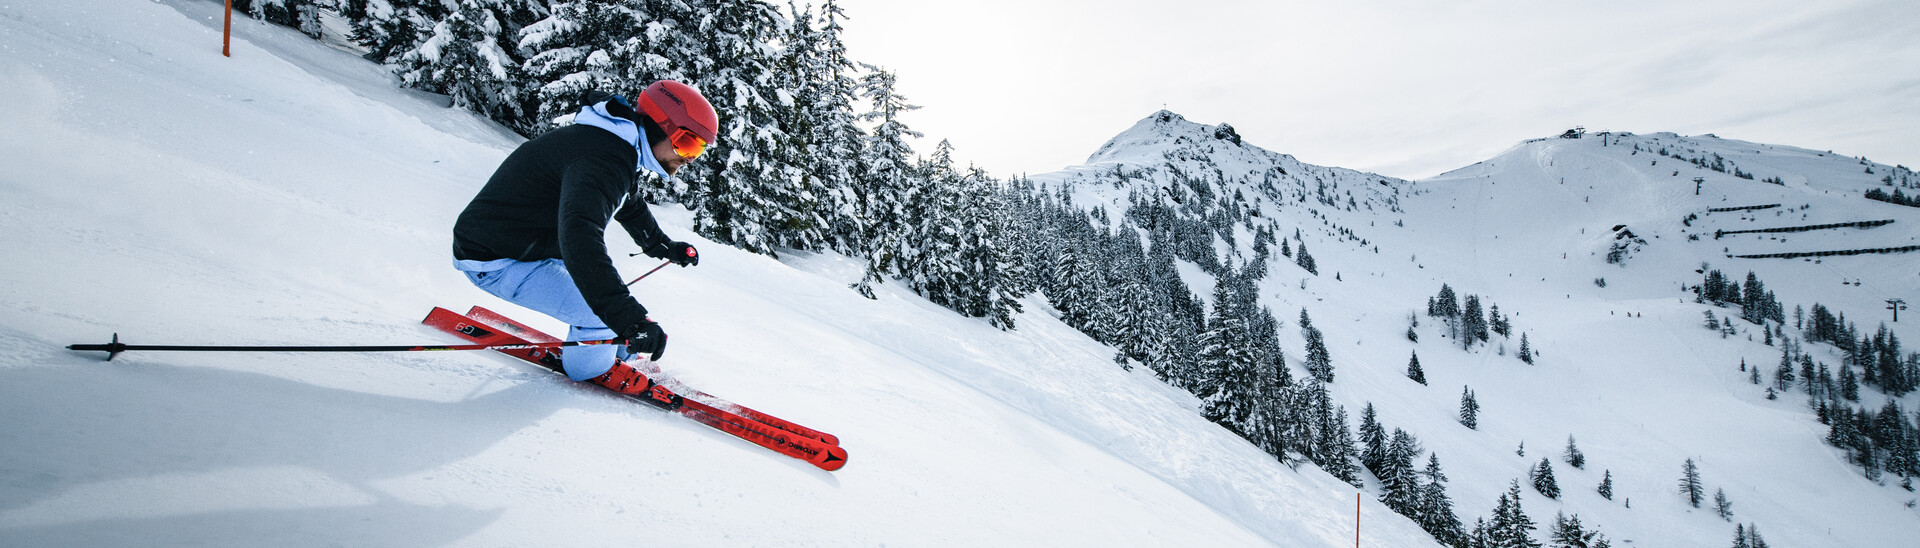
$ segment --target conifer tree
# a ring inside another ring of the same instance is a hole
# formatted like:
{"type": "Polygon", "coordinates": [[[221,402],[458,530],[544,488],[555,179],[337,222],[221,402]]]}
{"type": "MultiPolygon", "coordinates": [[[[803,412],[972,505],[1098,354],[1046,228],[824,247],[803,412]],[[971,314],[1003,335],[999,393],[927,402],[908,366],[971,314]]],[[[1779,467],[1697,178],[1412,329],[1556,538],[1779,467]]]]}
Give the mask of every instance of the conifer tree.
{"type": "Polygon", "coordinates": [[[1748,538],[1749,545],[1753,548],[1767,548],[1767,544],[1758,532],[1756,524],[1749,523],[1746,529],[1748,538]]]}
{"type": "Polygon", "coordinates": [[[824,194],[819,200],[827,225],[825,229],[828,246],[850,256],[862,256],[863,246],[858,193],[854,190],[865,168],[860,164],[864,131],[859,126],[854,104],[858,102],[859,85],[855,78],[859,67],[847,55],[841,35],[844,29],[839,22],[847,17],[836,0],[827,0],[819,5],[818,27],[796,23],[795,28],[804,38],[792,48],[799,53],[796,82],[804,86],[801,101],[808,109],[801,129],[807,133],[805,141],[812,146],[811,175],[821,182],[824,194]]]}
{"type": "Polygon", "coordinates": [[[1519,352],[1519,359],[1524,362],[1530,365],[1534,363],[1534,358],[1535,354],[1530,345],[1526,334],[1522,333],[1519,352]]]}
{"type": "Polygon", "coordinates": [[[1570,434],[1563,456],[1566,462],[1575,468],[1583,468],[1585,460],[1584,455],[1577,447],[1573,436],[1570,434]]]}
{"type": "Polygon", "coordinates": [[[1531,533],[1538,528],[1522,509],[1520,488],[1516,479],[1510,483],[1510,489],[1501,496],[1497,503],[1492,520],[1487,529],[1487,546],[1522,548],[1540,548],[1541,544],[1531,538],[1531,533]]]}
{"type": "Polygon", "coordinates": [[[1714,500],[1714,507],[1717,514],[1724,519],[1730,521],[1730,518],[1733,514],[1732,509],[1732,504],[1727,498],[1724,489],[1716,489],[1714,500]]]}
{"type": "Polygon", "coordinates": [[[1305,242],[1301,241],[1295,256],[1295,261],[1297,265],[1311,274],[1317,276],[1317,264],[1313,257],[1309,254],[1305,242]]]}
{"type": "Polygon", "coordinates": [[[1470,294],[1467,298],[1461,321],[1462,341],[1463,348],[1470,350],[1476,341],[1487,341],[1486,321],[1481,309],[1479,297],[1470,294]]]}
{"type": "Polygon", "coordinates": [[[1683,467],[1683,476],[1679,482],[1679,492],[1685,496],[1692,507],[1698,508],[1705,497],[1698,468],[1693,459],[1687,458],[1683,467]]]}
{"type": "MultiPolygon", "coordinates": [[[[870,103],[871,109],[860,116],[861,120],[873,125],[862,146],[859,163],[863,171],[854,188],[857,215],[865,222],[860,240],[865,242],[863,253],[867,261],[865,277],[853,287],[863,295],[873,299],[871,287],[897,271],[911,243],[907,239],[911,226],[906,204],[918,198],[913,193],[922,186],[915,179],[918,175],[911,160],[913,152],[906,139],[922,137],[921,133],[909,129],[900,119],[903,114],[921,107],[907,103],[907,98],[896,91],[897,79],[895,74],[875,66],[863,64],[868,73],[859,79],[858,95],[870,103]]],[[[1060,259],[1067,262],[1065,272],[1093,271],[1088,265],[1072,263],[1078,256],[1064,250],[1060,259]]]]}
{"type": "Polygon", "coordinates": [[[1472,391],[1468,387],[1463,387],[1463,393],[1461,399],[1459,418],[1459,422],[1471,429],[1477,429],[1477,415],[1480,408],[1472,391]]]}
{"type": "Polygon", "coordinates": [[[1348,415],[1343,406],[1339,406],[1333,414],[1329,415],[1330,422],[1320,426],[1320,431],[1324,433],[1319,453],[1323,455],[1322,462],[1318,464],[1329,474],[1357,488],[1364,485],[1354,466],[1355,452],[1353,435],[1348,423],[1348,415]]]}
{"type": "Polygon", "coordinates": [[[1306,357],[1303,364],[1310,374],[1324,382],[1333,382],[1334,375],[1329,353],[1322,334],[1318,329],[1313,326],[1304,306],[1300,315],[1299,321],[1303,335],[1306,341],[1306,357]]]}
{"type": "Polygon", "coordinates": [[[1427,384],[1426,378],[1420,366],[1419,361],[1417,356],[1417,352],[1414,352],[1410,360],[1406,374],[1409,378],[1418,383],[1423,385],[1427,384]]]}
{"type": "Polygon", "coordinates": [[[350,38],[368,51],[365,58],[383,64],[392,64],[431,35],[436,23],[447,16],[447,7],[443,2],[426,0],[347,0],[341,14],[348,19],[351,30],[350,38]]]}
{"type": "Polygon", "coordinates": [[[1490,535],[1490,525],[1485,518],[1476,518],[1476,525],[1468,534],[1463,545],[1468,548],[1490,548],[1492,545],[1490,535]]]}
{"type": "Polygon", "coordinates": [[[1378,422],[1374,407],[1369,401],[1363,409],[1359,431],[1359,441],[1362,446],[1361,457],[1362,465],[1369,471],[1379,476],[1387,457],[1387,444],[1389,440],[1383,426],[1378,422]]]}
{"type": "Polygon", "coordinates": [[[1805,392],[1810,395],[1814,395],[1819,387],[1819,383],[1814,364],[1810,356],[1803,355],[1800,361],[1801,366],[1799,379],[1804,383],[1805,392]]]}
{"type": "Polygon", "coordinates": [[[1446,545],[1458,545],[1465,541],[1466,534],[1456,514],[1444,483],[1448,480],[1442,471],[1436,455],[1429,453],[1429,462],[1421,474],[1426,481],[1420,488],[1414,519],[1439,542],[1446,545]]]}
{"type": "Polygon", "coordinates": [[[1603,480],[1598,487],[1597,492],[1604,498],[1611,501],[1613,497],[1613,482],[1611,478],[1610,470],[1606,470],[1603,476],[1603,480]]]}
{"type": "Polygon", "coordinates": [[[537,85],[531,91],[528,127],[536,132],[552,126],[557,119],[576,113],[590,92],[601,91],[622,95],[628,101],[651,81],[639,81],[643,78],[686,80],[688,75],[670,67],[669,58],[690,61],[683,45],[669,41],[656,41],[640,31],[649,24],[671,29],[680,25],[673,14],[661,9],[647,9],[643,2],[628,0],[573,0],[552,3],[548,16],[521,29],[517,45],[529,53],[520,68],[537,85]]]}
{"type": "Polygon", "coordinates": [[[1751,544],[1747,535],[1744,524],[1736,524],[1736,536],[1731,548],[1751,548],[1751,544]]]}
{"type": "Polygon", "coordinates": [[[1587,540],[1588,533],[1580,522],[1577,514],[1570,518],[1563,512],[1558,512],[1553,523],[1549,528],[1549,542],[1556,547],[1588,547],[1587,540]]]}
{"type": "MultiPolygon", "coordinates": [[[[492,0],[449,0],[442,4],[448,12],[423,29],[420,40],[399,55],[394,64],[401,82],[408,87],[445,95],[451,99],[452,106],[477,112],[515,128],[526,128],[527,105],[525,99],[528,80],[521,69],[516,38],[520,27],[532,22],[511,16],[527,16],[524,7],[514,10],[515,3],[492,0]]],[[[421,24],[426,21],[414,20],[407,25],[421,24]]]]}
{"type": "Polygon", "coordinates": [[[1790,354],[1783,352],[1781,360],[1774,373],[1775,388],[1780,391],[1787,391],[1791,386],[1795,379],[1791,358],[1790,354]]]}
{"type": "Polygon", "coordinates": [[[1411,435],[1400,429],[1396,428],[1393,433],[1386,458],[1379,477],[1382,483],[1382,491],[1381,502],[1397,513],[1412,516],[1419,497],[1417,473],[1412,464],[1420,451],[1417,443],[1411,435]]]}
{"type": "Polygon", "coordinates": [[[1551,468],[1550,459],[1543,457],[1532,473],[1532,480],[1534,488],[1540,493],[1550,499],[1557,499],[1560,491],[1551,468]]]}
{"type": "Polygon", "coordinates": [[[1448,285],[1444,283],[1431,307],[1429,315],[1456,320],[1460,314],[1460,308],[1456,292],[1448,285]]]}
{"type": "Polygon", "coordinates": [[[1201,355],[1202,384],[1194,394],[1206,403],[1203,413],[1206,418],[1246,437],[1259,426],[1251,423],[1259,394],[1256,390],[1261,386],[1252,345],[1245,322],[1230,304],[1229,284],[1216,284],[1214,310],[1208,321],[1208,331],[1203,335],[1201,355]]]}

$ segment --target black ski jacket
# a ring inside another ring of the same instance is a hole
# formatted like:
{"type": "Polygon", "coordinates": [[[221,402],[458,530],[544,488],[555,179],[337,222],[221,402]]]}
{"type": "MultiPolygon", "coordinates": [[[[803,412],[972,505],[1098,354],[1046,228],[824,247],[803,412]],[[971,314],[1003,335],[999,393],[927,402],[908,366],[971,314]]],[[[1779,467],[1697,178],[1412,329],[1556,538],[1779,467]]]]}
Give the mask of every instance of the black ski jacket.
{"type": "Polygon", "coordinates": [[[489,261],[503,258],[529,262],[555,258],[562,260],[592,311],[614,330],[623,330],[647,317],[647,312],[625,287],[612,263],[603,238],[608,220],[617,220],[644,250],[669,242],[639,194],[636,148],[618,136],[601,128],[574,124],[550,131],[521,145],[504,161],[455,222],[453,253],[457,260],[489,261]]]}

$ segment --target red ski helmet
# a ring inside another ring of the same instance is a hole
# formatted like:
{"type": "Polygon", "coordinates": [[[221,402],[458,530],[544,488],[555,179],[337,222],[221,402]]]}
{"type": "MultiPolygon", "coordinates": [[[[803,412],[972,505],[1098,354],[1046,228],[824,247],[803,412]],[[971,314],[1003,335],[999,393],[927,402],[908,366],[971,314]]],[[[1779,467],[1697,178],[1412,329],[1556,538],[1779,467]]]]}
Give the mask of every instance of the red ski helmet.
{"type": "Polygon", "coordinates": [[[660,80],[650,85],[641,92],[635,101],[640,111],[654,121],[669,137],[676,150],[683,158],[690,159],[699,156],[707,145],[715,141],[717,135],[718,121],[716,112],[710,103],[694,88],[678,81],[660,80]]]}

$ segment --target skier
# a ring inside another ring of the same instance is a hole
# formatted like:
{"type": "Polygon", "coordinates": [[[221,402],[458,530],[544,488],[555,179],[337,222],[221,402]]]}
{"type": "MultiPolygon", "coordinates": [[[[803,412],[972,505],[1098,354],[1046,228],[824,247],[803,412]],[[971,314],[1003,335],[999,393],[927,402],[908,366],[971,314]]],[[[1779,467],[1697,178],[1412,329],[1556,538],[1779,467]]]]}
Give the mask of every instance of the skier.
{"type": "Polygon", "coordinates": [[[640,173],[652,173],[664,181],[698,156],[715,140],[718,120],[714,109],[695,88],[676,81],[664,80],[651,84],[633,99],[638,111],[624,99],[596,91],[570,124],[523,143],[502,163],[454,223],[454,264],[473,284],[497,297],[567,322],[569,341],[623,338],[627,346],[591,345],[565,348],[561,354],[565,372],[572,380],[596,383],[622,393],[639,394],[647,389],[638,372],[624,362],[635,355],[661,359],[668,337],[621,282],[604,241],[608,221],[617,219],[646,255],[684,266],[698,265],[700,255],[692,245],[667,238],[639,195],[640,173]]]}

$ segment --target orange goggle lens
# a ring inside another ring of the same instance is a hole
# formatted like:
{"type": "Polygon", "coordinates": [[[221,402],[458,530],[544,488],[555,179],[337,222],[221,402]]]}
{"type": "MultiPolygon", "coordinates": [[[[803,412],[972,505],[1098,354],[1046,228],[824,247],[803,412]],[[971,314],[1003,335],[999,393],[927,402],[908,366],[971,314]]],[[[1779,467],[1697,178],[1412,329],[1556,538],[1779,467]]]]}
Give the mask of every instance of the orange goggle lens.
{"type": "Polygon", "coordinates": [[[708,143],[687,129],[682,128],[674,132],[669,139],[674,148],[675,152],[683,158],[689,160],[695,159],[702,154],[708,143]]]}

